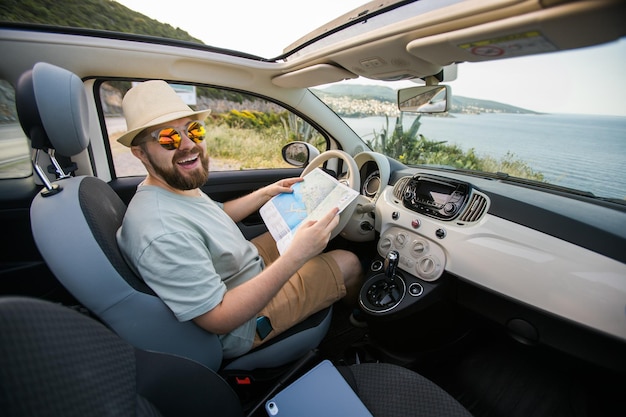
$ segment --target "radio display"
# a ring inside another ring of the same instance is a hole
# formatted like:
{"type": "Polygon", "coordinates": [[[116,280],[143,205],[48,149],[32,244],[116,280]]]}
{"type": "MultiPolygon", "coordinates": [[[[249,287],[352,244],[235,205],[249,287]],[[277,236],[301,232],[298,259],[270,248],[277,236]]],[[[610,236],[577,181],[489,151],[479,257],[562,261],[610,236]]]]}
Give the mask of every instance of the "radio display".
{"type": "Polygon", "coordinates": [[[417,202],[438,208],[442,207],[447,203],[450,196],[455,190],[456,188],[449,185],[436,182],[426,181],[416,181],[415,198],[417,202]]]}
{"type": "Polygon", "coordinates": [[[469,189],[468,184],[450,180],[444,180],[427,176],[420,175],[412,178],[406,185],[402,193],[402,198],[404,206],[414,211],[433,217],[446,220],[451,220],[458,214],[467,200],[469,189]]]}

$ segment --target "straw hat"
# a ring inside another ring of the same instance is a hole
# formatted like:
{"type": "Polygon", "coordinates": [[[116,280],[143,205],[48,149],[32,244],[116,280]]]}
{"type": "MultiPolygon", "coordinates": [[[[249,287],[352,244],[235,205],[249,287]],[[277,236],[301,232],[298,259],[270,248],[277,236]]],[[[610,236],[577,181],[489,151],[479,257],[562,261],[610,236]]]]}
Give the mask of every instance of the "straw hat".
{"type": "Polygon", "coordinates": [[[150,80],[137,85],[129,90],[123,99],[122,106],[127,125],[128,131],[116,140],[121,144],[130,147],[133,140],[144,129],[181,118],[199,116],[198,120],[203,120],[210,114],[211,110],[193,111],[164,80],[150,80]]]}

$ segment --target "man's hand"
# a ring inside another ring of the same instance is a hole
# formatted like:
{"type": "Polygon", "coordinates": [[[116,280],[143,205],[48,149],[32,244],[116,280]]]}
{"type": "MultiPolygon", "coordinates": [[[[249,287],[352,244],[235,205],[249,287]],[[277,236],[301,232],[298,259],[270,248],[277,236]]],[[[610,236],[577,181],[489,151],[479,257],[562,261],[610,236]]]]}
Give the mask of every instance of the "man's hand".
{"type": "Polygon", "coordinates": [[[335,207],[317,221],[308,221],[300,225],[289,247],[283,256],[288,257],[294,257],[297,261],[305,262],[322,252],[328,244],[332,232],[339,223],[339,209],[335,207]]]}
{"type": "Polygon", "coordinates": [[[267,201],[268,200],[277,195],[281,193],[292,193],[293,191],[292,186],[296,183],[303,181],[303,177],[294,177],[280,180],[263,188],[262,190],[267,197],[267,201]]]}
{"type": "Polygon", "coordinates": [[[300,176],[294,178],[282,179],[273,184],[268,185],[242,197],[224,203],[224,211],[236,222],[240,221],[253,213],[273,197],[281,193],[289,193],[293,192],[292,185],[303,180],[300,176]]]}

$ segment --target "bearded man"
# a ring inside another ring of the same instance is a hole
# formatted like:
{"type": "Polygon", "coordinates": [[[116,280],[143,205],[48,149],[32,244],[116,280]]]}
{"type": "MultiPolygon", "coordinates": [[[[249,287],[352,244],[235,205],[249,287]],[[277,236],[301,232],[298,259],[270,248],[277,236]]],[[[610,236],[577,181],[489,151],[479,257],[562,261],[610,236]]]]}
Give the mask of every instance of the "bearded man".
{"type": "Polygon", "coordinates": [[[207,153],[205,121],[211,110],[193,111],[165,81],[154,80],[141,83],[129,90],[123,100],[123,109],[129,131],[117,140],[129,148],[146,168],[147,174],[130,203],[117,237],[120,248],[129,264],[167,305],[180,321],[192,320],[203,329],[219,335],[225,358],[240,356],[343,297],[353,298],[360,287],[362,276],[361,264],[356,255],[346,250],[324,251],[339,220],[338,209],[333,209],[318,221],[305,223],[299,228],[289,248],[280,256],[271,234],[267,233],[248,241],[235,224],[255,212],[272,197],[280,193],[292,192],[291,185],[303,179],[293,178],[281,180],[235,200],[222,203],[214,201],[200,189],[209,179],[209,157],[207,153]],[[257,327],[258,317],[270,325],[268,334],[257,327]]]}

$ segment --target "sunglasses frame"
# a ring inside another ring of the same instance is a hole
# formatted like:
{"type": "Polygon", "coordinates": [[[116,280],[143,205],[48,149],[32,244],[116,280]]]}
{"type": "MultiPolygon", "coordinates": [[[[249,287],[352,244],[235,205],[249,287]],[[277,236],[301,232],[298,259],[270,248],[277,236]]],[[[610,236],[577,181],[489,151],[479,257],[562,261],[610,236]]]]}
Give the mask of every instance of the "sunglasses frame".
{"type": "MultiPolygon", "coordinates": [[[[167,150],[174,150],[178,149],[182,140],[182,136],[181,129],[169,126],[164,126],[150,133],[150,136],[163,148],[167,150]],[[165,129],[171,129],[179,135],[180,139],[179,141],[173,141],[172,144],[161,143],[159,139],[160,135],[158,134],[165,129]]],[[[204,122],[199,120],[192,120],[185,124],[184,129],[185,134],[189,139],[198,144],[204,141],[206,137],[206,126],[204,122]],[[201,125],[205,132],[201,139],[191,138],[189,134],[189,127],[193,124],[197,124],[201,125]]]]}

